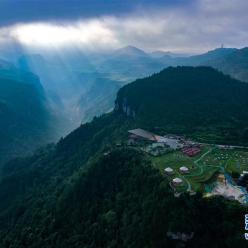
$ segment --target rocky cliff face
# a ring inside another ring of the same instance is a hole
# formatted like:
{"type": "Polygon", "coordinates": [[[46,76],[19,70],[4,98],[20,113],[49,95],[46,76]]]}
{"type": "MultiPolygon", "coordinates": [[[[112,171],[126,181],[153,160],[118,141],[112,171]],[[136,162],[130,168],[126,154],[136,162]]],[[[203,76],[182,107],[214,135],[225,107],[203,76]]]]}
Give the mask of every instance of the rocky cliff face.
{"type": "Polygon", "coordinates": [[[124,99],[119,101],[117,100],[116,99],[115,106],[115,111],[119,111],[124,112],[122,113],[126,114],[126,116],[130,117],[135,118],[136,114],[135,112],[129,104],[127,98],[122,98],[124,99]]]}

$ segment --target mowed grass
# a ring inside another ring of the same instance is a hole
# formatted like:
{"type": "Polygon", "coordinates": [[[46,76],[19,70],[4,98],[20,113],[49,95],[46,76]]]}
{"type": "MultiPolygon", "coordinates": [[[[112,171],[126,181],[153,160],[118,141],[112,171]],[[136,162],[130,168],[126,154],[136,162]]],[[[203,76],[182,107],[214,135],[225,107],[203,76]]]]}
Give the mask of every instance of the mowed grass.
{"type": "Polygon", "coordinates": [[[175,187],[178,192],[183,192],[187,190],[188,186],[188,185],[185,179],[181,174],[178,169],[183,166],[187,166],[189,168],[193,170],[197,169],[198,168],[194,168],[194,165],[193,160],[183,154],[179,151],[175,151],[177,152],[171,152],[167,154],[157,157],[151,157],[154,166],[158,169],[164,174],[164,169],[168,167],[169,167],[173,168],[174,172],[174,174],[169,176],[167,176],[170,182],[172,182],[173,178],[179,177],[179,178],[183,180],[182,184],[175,187]]]}
{"type": "Polygon", "coordinates": [[[189,157],[185,155],[180,151],[172,152],[159,157],[152,157],[153,165],[157,168],[164,174],[164,168],[170,167],[174,169],[174,175],[168,177],[171,182],[173,178],[178,177],[183,180],[183,184],[176,189],[180,188],[180,191],[185,191],[188,187],[187,185],[189,181],[192,191],[203,191],[203,184],[210,180],[215,174],[215,173],[219,171],[218,167],[203,166],[201,163],[201,159],[197,164],[193,162],[196,161],[210,149],[209,145],[208,147],[203,148],[201,153],[194,157],[189,157]],[[178,169],[182,166],[187,166],[191,171],[187,174],[181,174],[178,169]]]}
{"type": "Polygon", "coordinates": [[[190,169],[194,169],[194,163],[192,159],[186,156],[179,151],[175,151],[177,152],[173,152],[157,157],[152,157],[152,161],[155,167],[159,169],[162,172],[164,172],[164,169],[168,167],[170,167],[177,171],[180,167],[185,166],[189,167],[190,169]]]}
{"type": "Polygon", "coordinates": [[[248,170],[248,150],[240,149],[225,150],[216,148],[214,150],[205,157],[201,161],[203,165],[209,165],[219,167],[223,167],[226,172],[231,173],[233,172],[240,173],[245,170],[248,170]]]}
{"type": "Polygon", "coordinates": [[[195,191],[203,191],[204,189],[204,184],[208,183],[214,176],[215,174],[219,172],[219,168],[213,167],[203,167],[203,173],[201,175],[197,176],[194,176],[193,174],[192,178],[187,177],[191,183],[192,187],[195,191]]]}
{"type": "Polygon", "coordinates": [[[248,150],[242,149],[232,149],[230,150],[220,149],[214,146],[209,145],[203,147],[201,153],[194,157],[189,157],[185,155],[180,151],[171,152],[162,156],[156,157],[151,157],[154,166],[160,170],[164,175],[164,168],[170,167],[174,169],[174,175],[167,176],[171,182],[175,177],[179,177],[183,180],[183,184],[176,187],[179,192],[184,191],[188,189],[188,183],[191,187],[191,190],[198,191],[204,191],[204,184],[208,183],[218,172],[227,172],[231,174],[232,172],[241,173],[245,170],[248,170],[248,150]],[[183,174],[183,175],[179,172],[179,168],[183,166],[189,167],[190,172],[187,174],[183,174]]]}

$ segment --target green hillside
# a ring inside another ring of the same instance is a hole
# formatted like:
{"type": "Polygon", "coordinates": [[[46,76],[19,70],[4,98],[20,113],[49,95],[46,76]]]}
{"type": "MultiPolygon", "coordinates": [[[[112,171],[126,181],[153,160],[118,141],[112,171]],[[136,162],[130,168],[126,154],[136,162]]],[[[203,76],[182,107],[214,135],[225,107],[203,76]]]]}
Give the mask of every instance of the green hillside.
{"type": "Polygon", "coordinates": [[[51,117],[47,105],[43,90],[35,76],[27,78],[27,77],[21,78],[28,81],[19,81],[16,79],[11,79],[6,76],[6,74],[0,72],[0,150],[0,164],[5,161],[15,156],[26,155],[31,151],[32,151],[40,145],[47,142],[51,136],[49,128],[51,117]]]}
{"type": "MultiPolygon", "coordinates": [[[[174,114],[168,126],[166,126],[169,114],[166,110],[164,96],[169,96],[173,90],[177,92],[184,92],[186,99],[178,102],[185,105],[189,99],[194,99],[193,94],[190,98],[185,95],[193,90],[199,93],[207,81],[212,82],[205,90],[200,99],[207,95],[211,104],[219,93],[213,93],[211,89],[220,83],[217,92],[221,92],[221,87],[227,88],[227,93],[232,90],[234,98],[231,102],[238,101],[237,106],[246,106],[246,101],[241,97],[246,88],[243,83],[233,80],[209,68],[170,68],[149,78],[137,81],[121,89],[118,95],[116,110],[81,126],[58,143],[36,151],[34,155],[26,158],[13,160],[4,166],[0,176],[0,247],[7,248],[33,248],[44,247],[48,248],[79,247],[93,248],[98,247],[133,247],[137,248],[182,247],[246,247],[247,244],[243,237],[243,220],[248,208],[233,201],[228,201],[218,197],[208,198],[202,198],[200,193],[193,196],[184,193],[179,199],[175,197],[165,177],[156,169],[152,165],[151,159],[144,153],[135,149],[115,145],[127,137],[127,130],[140,125],[168,128],[176,130],[184,126],[174,114]],[[178,240],[171,239],[170,234],[180,235],[178,240]],[[240,93],[239,88],[243,89],[239,102],[235,95],[240,93]],[[180,238],[183,233],[189,238],[187,242],[180,238]],[[166,87],[166,78],[172,80],[166,87]],[[187,91],[186,82],[191,91],[187,91]]],[[[215,130],[216,126],[213,121],[213,117],[218,115],[211,115],[206,125],[202,125],[204,134],[212,124],[215,130]]],[[[181,113],[186,120],[193,116],[187,108],[182,108],[181,113]]],[[[202,110],[208,104],[198,100],[198,108],[202,110]]],[[[223,118],[230,119],[226,116],[235,111],[226,109],[223,118]]],[[[190,134],[188,124],[183,130],[190,134]]],[[[174,105],[172,110],[176,110],[180,106],[174,105]]],[[[226,102],[221,109],[230,105],[226,102]]],[[[191,125],[196,125],[197,121],[192,121],[191,125]]],[[[218,123],[223,123],[217,118],[218,123]]],[[[201,118],[205,118],[203,112],[201,118]]]]}
{"type": "Polygon", "coordinates": [[[116,109],[122,112],[126,112],[129,116],[133,116],[136,124],[152,129],[156,128],[168,132],[186,134],[205,140],[213,142],[247,143],[248,113],[248,85],[239,81],[233,79],[209,67],[178,67],[174,68],[170,67],[148,78],[137,80],[135,82],[125,86],[119,91],[116,103],[116,109]]]}
{"type": "Polygon", "coordinates": [[[160,175],[159,171],[153,168],[150,161],[144,154],[131,149],[114,149],[109,155],[105,156],[95,150],[94,143],[107,146],[107,137],[110,133],[115,137],[121,135],[117,128],[123,120],[115,120],[116,116],[106,116],[95,120],[92,124],[88,124],[81,127],[56,146],[37,152],[34,156],[24,160],[15,160],[5,167],[0,184],[1,189],[0,196],[0,244],[4,247],[48,247],[167,247],[177,247],[183,245],[184,241],[178,240],[174,241],[167,236],[168,232],[176,233],[180,232],[190,236],[194,232],[193,238],[186,243],[190,247],[205,247],[206,242],[211,247],[224,245],[232,248],[234,244],[245,247],[246,243],[242,238],[243,216],[246,209],[233,202],[228,202],[221,198],[203,199],[200,194],[193,197],[185,195],[179,198],[175,198],[166,180],[160,175]],[[73,142],[72,148],[67,154],[64,149],[73,142]],[[94,137],[91,142],[89,136],[94,137]],[[99,131],[99,125],[103,126],[99,131]]]}

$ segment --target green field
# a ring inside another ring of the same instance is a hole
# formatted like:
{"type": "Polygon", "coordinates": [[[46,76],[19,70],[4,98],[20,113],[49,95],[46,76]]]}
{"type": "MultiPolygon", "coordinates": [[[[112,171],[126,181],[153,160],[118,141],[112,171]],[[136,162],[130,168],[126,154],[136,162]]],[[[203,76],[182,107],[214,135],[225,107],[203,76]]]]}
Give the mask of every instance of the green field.
{"type": "Polygon", "coordinates": [[[154,166],[160,170],[163,174],[166,167],[170,167],[174,169],[174,175],[168,177],[170,181],[177,176],[183,180],[183,184],[177,187],[177,191],[204,191],[204,184],[208,182],[219,172],[226,172],[231,174],[233,172],[241,174],[243,170],[248,170],[248,150],[240,149],[234,149],[228,150],[220,149],[214,146],[207,145],[203,147],[203,148],[200,154],[192,158],[185,155],[180,151],[172,152],[159,157],[151,157],[154,166]],[[182,175],[179,171],[180,166],[185,166],[189,168],[191,172],[182,175]]]}
{"type": "Polygon", "coordinates": [[[203,165],[215,166],[220,168],[225,171],[229,173],[235,172],[240,173],[243,171],[248,169],[248,150],[238,149],[227,150],[223,150],[216,148],[209,154],[209,155],[202,160],[203,165]]]}

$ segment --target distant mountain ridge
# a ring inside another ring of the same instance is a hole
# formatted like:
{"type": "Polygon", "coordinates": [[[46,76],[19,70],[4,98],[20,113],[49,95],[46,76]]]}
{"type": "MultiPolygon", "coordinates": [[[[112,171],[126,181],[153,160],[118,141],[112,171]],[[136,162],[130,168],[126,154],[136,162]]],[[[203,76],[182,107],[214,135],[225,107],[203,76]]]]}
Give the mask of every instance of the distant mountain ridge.
{"type": "Polygon", "coordinates": [[[204,65],[213,67],[237,79],[248,82],[248,63],[247,48],[242,49],[228,48],[219,48],[200,55],[182,57],[169,52],[160,51],[156,54],[146,52],[141,49],[132,46],[128,46],[111,52],[99,54],[86,54],[77,50],[66,50],[61,53],[54,53],[42,55],[38,53],[32,54],[23,54],[16,60],[16,66],[3,60],[0,61],[0,72],[3,77],[12,80],[35,84],[41,94],[45,93],[47,99],[52,108],[52,112],[56,114],[62,125],[60,135],[64,135],[72,130],[82,123],[92,120],[93,116],[98,116],[111,110],[114,106],[115,93],[124,85],[133,81],[138,78],[146,77],[158,72],[170,66],[195,66],[204,65]]]}
{"type": "Polygon", "coordinates": [[[81,123],[92,119],[94,115],[99,115],[113,108],[113,104],[116,92],[121,86],[131,82],[136,79],[149,76],[160,71],[169,66],[199,66],[204,65],[213,67],[240,80],[248,82],[247,67],[248,60],[245,54],[246,49],[226,48],[218,48],[203,54],[191,56],[179,56],[171,52],[158,51],[159,57],[133,46],[127,46],[111,52],[100,54],[85,54],[79,51],[65,51],[64,55],[56,54],[44,57],[38,54],[23,55],[18,62],[21,70],[33,71],[40,76],[41,82],[58,113],[64,114],[65,118],[68,118],[68,123],[64,124],[68,126],[68,130],[71,130],[81,123]]]}
{"type": "Polygon", "coordinates": [[[138,48],[130,46],[126,46],[128,47],[121,48],[106,56],[105,60],[97,66],[97,70],[103,73],[109,73],[113,75],[117,75],[127,82],[130,82],[136,78],[140,77],[144,77],[149,75],[162,69],[164,65],[160,61],[154,58],[142,50],[138,48]]]}
{"type": "Polygon", "coordinates": [[[235,78],[243,81],[248,82],[248,76],[247,72],[248,68],[248,63],[247,48],[238,49],[234,48],[218,48],[203,54],[187,57],[183,57],[173,58],[166,56],[160,58],[161,63],[163,63],[164,67],[181,65],[182,66],[210,66],[230,75],[235,78]]]}
{"type": "Polygon", "coordinates": [[[222,71],[225,73],[229,74],[235,78],[248,82],[248,48],[246,47],[247,48],[237,49],[233,51],[235,52],[230,53],[223,57],[220,57],[212,61],[210,61],[205,65],[209,65],[222,71]]]}
{"type": "Polygon", "coordinates": [[[238,49],[236,48],[217,48],[202,54],[190,56],[185,56],[185,54],[176,54],[169,52],[159,51],[155,51],[151,53],[148,53],[138,48],[130,46],[127,46],[116,51],[106,57],[98,66],[98,70],[105,72],[110,72],[113,74],[119,74],[131,81],[137,78],[148,76],[165,68],[171,66],[210,66],[215,68],[240,80],[248,82],[248,76],[246,72],[248,69],[247,65],[248,59],[246,52],[247,48],[238,49]]]}
{"type": "Polygon", "coordinates": [[[156,51],[149,53],[149,55],[155,58],[161,58],[165,56],[174,57],[174,58],[179,57],[187,57],[191,56],[184,53],[177,53],[166,51],[168,52],[159,50],[157,51],[156,51]]]}
{"type": "Polygon", "coordinates": [[[192,56],[189,57],[188,60],[192,60],[198,63],[205,63],[205,62],[214,60],[219,58],[223,58],[237,51],[239,49],[233,48],[219,48],[209,51],[206,53],[198,55],[192,56]]]}
{"type": "Polygon", "coordinates": [[[146,57],[149,55],[146,52],[136,47],[132,46],[128,46],[121,48],[114,51],[112,55],[112,56],[116,57],[114,56],[125,56],[130,57],[134,56],[139,57],[146,57]]]}

